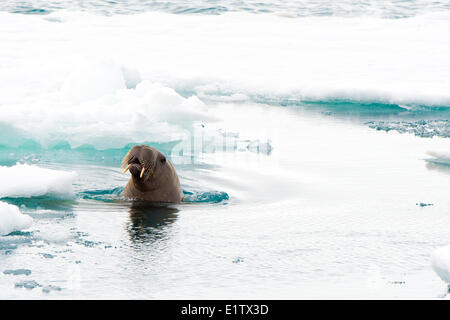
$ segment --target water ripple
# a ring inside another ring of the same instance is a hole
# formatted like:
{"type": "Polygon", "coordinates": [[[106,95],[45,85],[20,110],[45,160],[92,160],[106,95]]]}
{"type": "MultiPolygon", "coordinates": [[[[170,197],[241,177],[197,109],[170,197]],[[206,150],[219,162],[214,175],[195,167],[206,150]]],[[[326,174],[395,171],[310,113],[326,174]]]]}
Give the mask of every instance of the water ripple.
{"type": "Polygon", "coordinates": [[[136,0],[114,1],[97,0],[83,1],[64,0],[60,1],[52,0],[7,0],[0,3],[0,10],[23,14],[47,14],[53,11],[63,10],[87,11],[105,15],[122,14],[130,14],[151,11],[162,11],[176,14],[205,15],[216,15],[228,12],[246,12],[258,14],[274,13],[289,17],[320,16],[376,16],[395,19],[409,17],[428,12],[450,10],[450,4],[446,1],[409,0],[380,1],[367,0],[355,2],[350,0],[337,1],[301,1],[289,0],[285,1],[277,0],[260,0],[256,1],[250,0],[245,1],[235,0],[225,1],[197,0],[193,1],[181,0],[174,0],[165,2],[150,0],[136,0]]]}

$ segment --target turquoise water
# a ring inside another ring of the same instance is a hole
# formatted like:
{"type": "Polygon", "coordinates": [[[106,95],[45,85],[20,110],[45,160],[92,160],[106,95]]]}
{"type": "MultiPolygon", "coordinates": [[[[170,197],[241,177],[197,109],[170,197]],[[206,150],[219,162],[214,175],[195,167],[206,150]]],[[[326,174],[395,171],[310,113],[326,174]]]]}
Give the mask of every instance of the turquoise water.
{"type": "Polygon", "coordinates": [[[339,1],[87,1],[46,1],[3,1],[0,5],[0,164],[0,226],[10,230],[0,237],[0,297],[12,299],[134,298],[139,299],[178,298],[445,298],[446,285],[429,267],[432,250],[449,243],[450,125],[449,60],[450,42],[444,35],[450,30],[448,1],[339,1]],[[123,156],[136,144],[152,145],[170,158],[178,173],[186,200],[180,204],[153,204],[125,199],[120,195],[130,176],[119,171],[123,156]],[[20,219],[19,212],[32,220],[20,219]]]}

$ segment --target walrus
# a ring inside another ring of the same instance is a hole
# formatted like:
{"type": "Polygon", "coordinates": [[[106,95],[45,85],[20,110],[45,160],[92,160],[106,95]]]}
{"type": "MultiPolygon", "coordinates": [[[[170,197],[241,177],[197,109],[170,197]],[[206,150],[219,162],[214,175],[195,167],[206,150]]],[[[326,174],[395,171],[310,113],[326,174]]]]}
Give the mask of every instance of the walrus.
{"type": "Polygon", "coordinates": [[[129,170],[132,175],[124,190],[121,195],[127,198],[143,200],[154,202],[175,203],[180,203],[183,199],[183,192],[181,188],[178,176],[172,164],[161,152],[154,148],[144,145],[139,145],[132,147],[123,160],[121,168],[124,174],[129,170]]]}

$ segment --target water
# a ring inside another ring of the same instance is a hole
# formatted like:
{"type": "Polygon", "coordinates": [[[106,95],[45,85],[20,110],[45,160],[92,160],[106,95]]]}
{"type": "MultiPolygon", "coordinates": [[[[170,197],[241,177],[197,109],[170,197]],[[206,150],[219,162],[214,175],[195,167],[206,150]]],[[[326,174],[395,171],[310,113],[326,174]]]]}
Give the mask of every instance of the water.
{"type": "Polygon", "coordinates": [[[448,244],[450,163],[449,120],[450,108],[450,41],[444,36],[450,32],[449,2],[414,1],[340,2],[217,1],[175,2],[133,1],[3,1],[0,5],[0,171],[0,298],[55,298],[147,298],[445,298],[447,287],[430,266],[433,251],[448,244]],[[186,199],[185,203],[165,205],[130,201],[119,196],[130,175],[120,174],[120,161],[133,145],[144,143],[155,147],[167,155],[177,169],[186,199]]]}
{"type": "Polygon", "coordinates": [[[329,0],[311,1],[295,1],[291,0],[283,1],[252,0],[242,1],[199,0],[191,1],[180,0],[172,1],[137,0],[114,1],[102,0],[78,1],[70,0],[56,1],[46,0],[22,1],[5,0],[0,7],[10,12],[25,14],[47,14],[54,11],[63,9],[93,12],[110,15],[115,14],[122,14],[139,13],[147,11],[159,11],[177,14],[211,14],[215,15],[230,12],[246,12],[258,14],[275,13],[289,14],[291,16],[336,16],[377,15],[388,18],[401,18],[413,16],[424,12],[446,10],[450,9],[450,4],[446,1],[410,0],[378,1],[365,0],[354,4],[354,1],[344,0],[337,3],[329,0]]]}

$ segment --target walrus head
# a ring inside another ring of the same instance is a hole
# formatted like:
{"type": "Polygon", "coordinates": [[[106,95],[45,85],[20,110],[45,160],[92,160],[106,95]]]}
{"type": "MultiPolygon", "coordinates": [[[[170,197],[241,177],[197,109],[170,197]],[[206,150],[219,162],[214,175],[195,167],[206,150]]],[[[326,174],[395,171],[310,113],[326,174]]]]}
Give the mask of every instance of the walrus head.
{"type": "Polygon", "coordinates": [[[123,159],[121,168],[122,168],[124,174],[129,170],[132,175],[134,179],[144,182],[148,181],[153,175],[158,175],[158,171],[162,171],[163,167],[166,163],[166,157],[160,152],[154,148],[144,145],[139,145],[133,147],[127,154],[123,159]]]}
{"type": "Polygon", "coordinates": [[[124,158],[122,164],[123,174],[129,170],[132,176],[129,182],[123,191],[122,195],[129,198],[147,200],[157,202],[181,202],[183,198],[183,193],[180,184],[178,176],[171,162],[159,151],[154,148],[144,145],[133,146],[124,158]]]}

